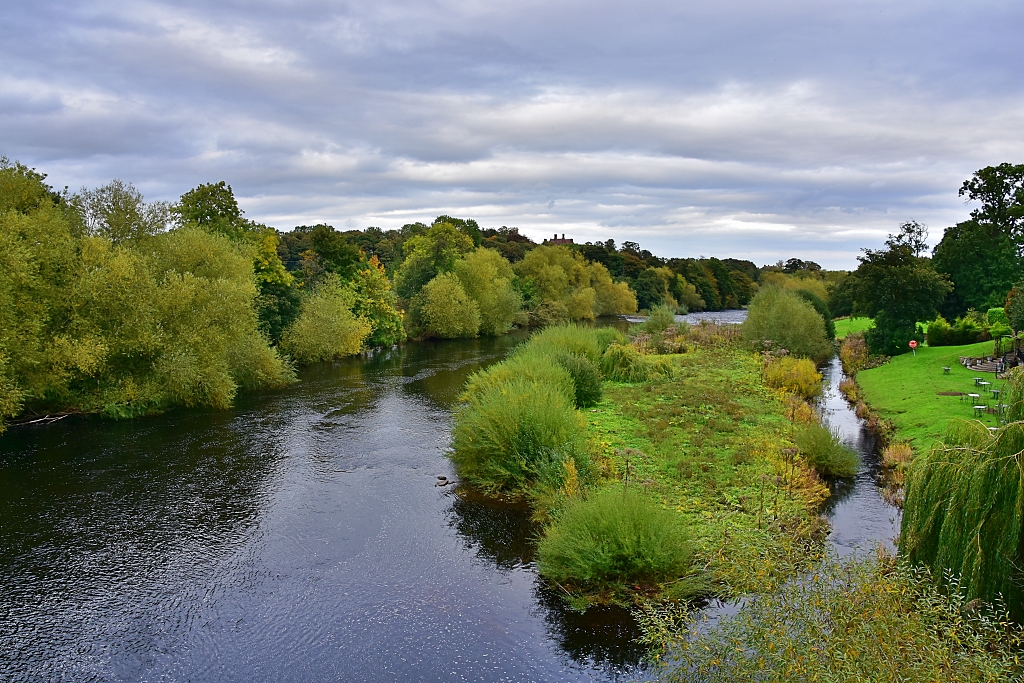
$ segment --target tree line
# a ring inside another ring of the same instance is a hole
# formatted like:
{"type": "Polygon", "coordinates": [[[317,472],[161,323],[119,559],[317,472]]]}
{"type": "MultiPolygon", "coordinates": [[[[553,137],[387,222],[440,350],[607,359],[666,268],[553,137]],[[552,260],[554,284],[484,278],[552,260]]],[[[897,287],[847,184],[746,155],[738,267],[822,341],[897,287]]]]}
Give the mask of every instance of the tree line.
{"type": "Polygon", "coordinates": [[[930,252],[927,248],[927,227],[915,221],[906,222],[886,241],[883,249],[864,249],[857,270],[836,280],[829,292],[828,302],[833,315],[866,315],[874,318],[874,328],[865,336],[872,352],[892,355],[907,352],[910,339],[924,341],[925,335],[918,323],[931,322],[929,343],[970,343],[1024,328],[1024,166],[1005,163],[980,169],[962,184],[958,195],[981,206],[970,212],[970,218],[944,230],[941,240],[930,252]]]}

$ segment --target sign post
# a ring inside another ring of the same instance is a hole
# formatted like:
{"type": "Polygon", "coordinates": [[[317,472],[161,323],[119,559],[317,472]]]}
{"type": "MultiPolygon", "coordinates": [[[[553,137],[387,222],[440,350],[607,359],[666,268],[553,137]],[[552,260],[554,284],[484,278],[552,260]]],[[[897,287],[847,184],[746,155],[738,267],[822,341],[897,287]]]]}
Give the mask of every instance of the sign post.
{"type": "Polygon", "coordinates": [[[915,357],[916,357],[916,349],[919,343],[915,340],[910,340],[909,345],[909,346],[912,350],[915,357]]]}

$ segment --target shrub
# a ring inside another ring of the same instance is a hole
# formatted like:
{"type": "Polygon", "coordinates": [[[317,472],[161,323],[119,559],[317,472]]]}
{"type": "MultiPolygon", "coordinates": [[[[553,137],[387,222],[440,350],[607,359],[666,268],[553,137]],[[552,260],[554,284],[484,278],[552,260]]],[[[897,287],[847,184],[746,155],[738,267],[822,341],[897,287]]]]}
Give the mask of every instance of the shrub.
{"type": "Polygon", "coordinates": [[[813,362],[805,358],[796,358],[788,356],[769,362],[764,371],[765,381],[770,386],[798,394],[806,398],[813,398],[821,393],[821,381],[822,375],[818,373],[813,362]]]}
{"type": "Polygon", "coordinates": [[[651,309],[650,314],[647,319],[642,325],[643,330],[652,334],[657,334],[664,333],[671,326],[675,324],[675,308],[665,304],[660,304],[651,309]]]}
{"type": "Polygon", "coordinates": [[[355,299],[354,293],[348,288],[342,287],[337,276],[331,273],[303,302],[299,316],[282,335],[281,348],[299,362],[308,363],[359,353],[365,340],[371,332],[371,325],[366,321],[353,315],[351,309],[355,299]]]}
{"type": "Polygon", "coordinates": [[[794,354],[808,357],[816,361],[822,361],[832,354],[832,346],[825,337],[825,326],[822,318],[811,305],[794,293],[774,287],[767,287],[759,291],[750,304],[748,316],[742,327],[744,339],[758,343],[764,343],[786,349],[794,354]]]}
{"type": "Polygon", "coordinates": [[[825,427],[815,424],[811,424],[799,429],[796,435],[795,442],[800,452],[811,466],[821,474],[827,476],[850,477],[857,473],[859,459],[856,453],[842,443],[837,434],[825,427]]]}
{"type": "Polygon", "coordinates": [[[602,380],[600,372],[596,364],[586,356],[563,352],[554,357],[555,362],[568,373],[571,378],[574,388],[574,401],[576,406],[580,408],[586,408],[597,404],[601,400],[602,392],[601,384],[602,380]]]}
{"type": "Polygon", "coordinates": [[[599,353],[598,359],[610,345],[614,343],[625,344],[627,340],[624,334],[613,328],[609,327],[603,327],[593,329],[598,345],[599,353]]]}
{"type": "Polygon", "coordinates": [[[573,499],[545,530],[538,546],[539,571],[544,576],[555,581],[581,587],[595,588],[628,582],[657,582],[678,577],[686,572],[692,564],[693,552],[681,519],[676,513],[664,509],[644,496],[632,490],[613,487],[592,494],[588,499],[573,499]]]}
{"type": "Polygon", "coordinates": [[[1009,327],[1009,321],[1004,308],[1002,306],[997,308],[991,308],[987,310],[986,317],[987,321],[991,324],[1001,323],[1009,327]]]}
{"type": "Polygon", "coordinates": [[[651,360],[639,353],[631,345],[612,344],[605,351],[601,359],[601,369],[606,378],[615,381],[634,383],[647,381],[657,376],[671,376],[672,372],[671,365],[663,359],[651,360]]]}
{"type": "Polygon", "coordinates": [[[566,471],[564,463],[572,458],[579,473],[585,473],[589,466],[585,449],[585,423],[562,387],[521,377],[484,386],[456,415],[451,457],[462,478],[486,490],[520,492],[536,481],[560,487],[566,471]]]}
{"type": "Polygon", "coordinates": [[[480,327],[480,314],[478,305],[466,293],[457,277],[449,272],[433,277],[412,300],[411,313],[416,328],[424,335],[445,338],[476,337],[480,327]]]}
{"type": "Polygon", "coordinates": [[[950,325],[940,314],[933,322],[929,324],[927,336],[928,345],[933,347],[971,344],[991,339],[988,323],[976,315],[968,315],[955,320],[954,325],[950,325]]]}

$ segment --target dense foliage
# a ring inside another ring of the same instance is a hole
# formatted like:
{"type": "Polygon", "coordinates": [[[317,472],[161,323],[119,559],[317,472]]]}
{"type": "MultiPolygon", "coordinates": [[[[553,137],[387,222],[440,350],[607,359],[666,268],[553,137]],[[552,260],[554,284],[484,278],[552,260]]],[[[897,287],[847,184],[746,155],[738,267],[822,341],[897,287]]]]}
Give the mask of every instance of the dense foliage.
{"type": "Polygon", "coordinates": [[[760,290],[751,303],[747,319],[743,324],[743,337],[763,349],[784,349],[793,354],[810,358],[815,361],[822,361],[832,353],[832,345],[826,337],[824,321],[811,304],[798,294],[776,287],[769,287],[760,290]]]}
{"type": "Polygon", "coordinates": [[[905,223],[898,234],[889,236],[885,249],[875,250],[865,249],[858,268],[854,275],[854,299],[862,311],[874,318],[874,327],[865,334],[869,348],[875,353],[893,355],[907,352],[909,340],[914,339],[923,343],[923,334],[918,332],[917,323],[931,320],[952,286],[946,278],[935,271],[929,259],[918,255],[922,247],[921,226],[915,223],[905,223]]]}
{"type": "Polygon", "coordinates": [[[190,222],[168,231],[160,223],[167,207],[146,205],[137,190],[119,181],[98,190],[71,197],[53,194],[41,174],[5,160],[0,166],[0,393],[0,422],[25,410],[100,411],[113,416],[131,416],[178,404],[228,407],[239,387],[279,386],[294,380],[291,368],[260,331],[257,313],[258,281],[253,262],[261,254],[258,243],[234,241],[222,231],[211,231],[190,222]]]}
{"type": "Polygon", "coordinates": [[[927,572],[887,557],[843,562],[831,559],[800,581],[789,582],[776,591],[756,596],[742,604],[736,613],[711,624],[692,619],[670,607],[650,606],[640,619],[646,630],[645,639],[667,655],[668,669],[661,680],[690,683],[860,681],[899,681],[909,683],[952,681],[978,683],[1018,680],[1022,672],[1019,656],[1021,630],[1008,623],[1004,612],[981,611],[953,586],[939,586],[927,572]]]}

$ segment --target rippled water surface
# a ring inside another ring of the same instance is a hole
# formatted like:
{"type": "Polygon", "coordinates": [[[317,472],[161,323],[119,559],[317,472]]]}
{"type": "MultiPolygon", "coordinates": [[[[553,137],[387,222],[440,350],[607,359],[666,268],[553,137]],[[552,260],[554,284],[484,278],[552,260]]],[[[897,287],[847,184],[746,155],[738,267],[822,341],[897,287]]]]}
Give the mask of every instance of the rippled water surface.
{"type": "Polygon", "coordinates": [[[83,681],[597,681],[642,678],[634,623],[623,610],[592,610],[581,617],[539,586],[531,561],[533,529],[525,508],[478,499],[435,484],[438,475],[453,476],[446,458],[453,402],[469,372],[501,358],[518,339],[510,338],[424,344],[310,369],[289,391],[243,397],[232,411],[183,411],[127,422],[70,418],[49,426],[13,428],[0,441],[0,679],[83,681]]]}
{"type": "MultiPolygon", "coordinates": [[[[300,384],[279,393],[242,396],[233,411],[175,411],[163,416],[122,422],[72,417],[51,425],[12,428],[0,441],[0,679],[18,681],[606,681],[645,678],[634,622],[623,609],[592,609],[580,616],[539,584],[532,562],[534,527],[524,506],[496,503],[451,486],[437,487],[438,476],[454,477],[444,454],[450,439],[451,409],[468,374],[503,357],[522,337],[421,344],[306,370],[300,384]]],[[[865,466],[857,479],[837,483],[826,511],[832,522],[831,544],[844,556],[892,539],[898,529],[897,511],[878,496],[875,443],[837,391],[841,371],[836,360],[826,371],[823,416],[861,453],[865,466]]],[[[706,611],[711,618],[735,611],[737,605],[717,605],[706,611]]]]}

